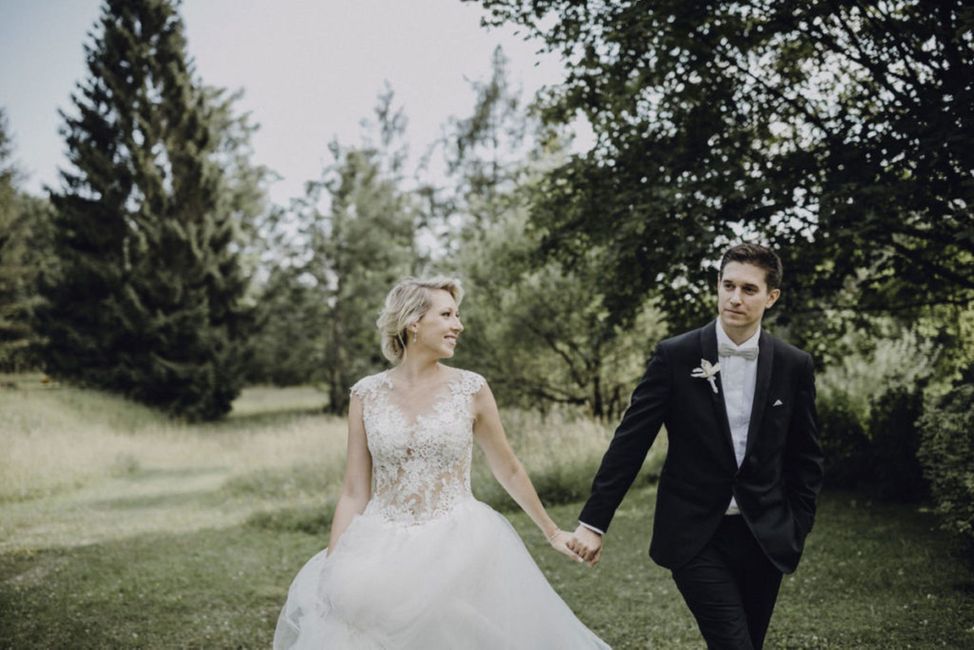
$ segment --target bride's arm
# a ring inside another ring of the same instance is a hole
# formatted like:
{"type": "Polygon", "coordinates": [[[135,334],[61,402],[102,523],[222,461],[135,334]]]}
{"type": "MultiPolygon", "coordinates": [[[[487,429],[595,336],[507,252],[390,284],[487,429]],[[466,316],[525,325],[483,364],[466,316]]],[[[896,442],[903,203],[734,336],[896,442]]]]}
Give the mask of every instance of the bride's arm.
{"type": "Polygon", "coordinates": [[[345,473],[342,491],[335,509],[330,532],[329,549],[334,549],[340,537],[355,516],[363,512],[371,495],[371,457],[367,444],[363,418],[362,400],[353,395],[350,402],[348,420],[347,456],[345,473]]]}
{"type": "Polygon", "coordinates": [[[485,384],[474,396],[473,401],[475,419],[474,426],[475,439],[484,452],[489,466],[493,475],[506,491],[541,530],[552,546],[557,550],[569,556],[577,559],[574,553],[568,549],[567,544],[570,534],[560,530],[544,508],[526,471],[511,447],[501,423],[496,403],[489,386],[485,384]]]}

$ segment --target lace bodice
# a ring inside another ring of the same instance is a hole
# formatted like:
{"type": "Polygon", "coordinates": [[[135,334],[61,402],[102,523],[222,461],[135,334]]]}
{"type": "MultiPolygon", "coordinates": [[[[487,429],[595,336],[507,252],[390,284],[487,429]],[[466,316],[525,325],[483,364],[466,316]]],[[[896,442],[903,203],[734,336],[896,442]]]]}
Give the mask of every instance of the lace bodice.
{"type": "Polygon", "coordinates": [[[351,388],[352,394],[362,400],[364,421],[368,445],[372,458],[374,489],[365,513],[380,514],[389,520],[410,525],[424,522],[448,512],[461,501],[471,498],[470,480],[473,416],[471,407],[472,397],[485,383],[484,377],[469,371],[450,369],[455,374],[436,397],[429,412],[418,414],[411,423],[392,395],[394,384],[386,371],[362,379],[351,388]]]}

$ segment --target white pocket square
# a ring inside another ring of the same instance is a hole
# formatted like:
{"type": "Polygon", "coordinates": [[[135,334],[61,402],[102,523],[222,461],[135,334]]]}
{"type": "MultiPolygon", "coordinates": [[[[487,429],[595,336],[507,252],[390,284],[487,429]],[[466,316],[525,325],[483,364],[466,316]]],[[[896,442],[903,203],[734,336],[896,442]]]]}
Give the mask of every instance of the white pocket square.
{"type": "Polygon", "coordinates": [[[775,407],[783,405],[783,402],[779,399],[773,403],[773,407],[775,407]]]}

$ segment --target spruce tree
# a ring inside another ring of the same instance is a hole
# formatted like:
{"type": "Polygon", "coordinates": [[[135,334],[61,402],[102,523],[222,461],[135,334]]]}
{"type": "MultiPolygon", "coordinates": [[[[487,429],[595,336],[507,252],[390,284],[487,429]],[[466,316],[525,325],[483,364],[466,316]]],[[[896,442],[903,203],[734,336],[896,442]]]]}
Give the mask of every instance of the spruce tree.
{"type": "Polygon", "coordinates": [[[71,170],[62,172],[62,190],[50,194],[56,211],[55,244],[61,263],[45,286],[48,302],[42,318],[48,341],[45,351],[50,371],[66,379],[116,391],[190,419],[212,419],[227,412],[240,387],[239,354],[248,316],[240,304],[246,285],[238,258],[232,215],[220,203],[223,180],[215,158],[219,143],[213,132],[211,110],[187,56],[183,25],[175,5],[168,0],[106,0],[92,44],[86,47],[88,75],[72,98],[77,115],[62,114],[71,170]]]}
{"type": "Polygon", "coordinates": [[[12,161],[12,143],[4,110],[0,109],[0,371],[19,371],[31,365],[30,351],[33,335],[30,321],[35,299],[36,263],[43,251],[37,249],[35,233],[41,230],[43,213],[41,202],[18,191],[17,186],[19,173],[12,161]]]}

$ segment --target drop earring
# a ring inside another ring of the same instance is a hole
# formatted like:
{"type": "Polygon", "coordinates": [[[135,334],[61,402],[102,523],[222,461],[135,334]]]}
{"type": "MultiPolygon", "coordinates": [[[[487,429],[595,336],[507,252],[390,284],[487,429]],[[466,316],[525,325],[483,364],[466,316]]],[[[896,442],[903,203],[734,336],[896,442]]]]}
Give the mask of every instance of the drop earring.
{"type": "Polygon", "coordinates": [[[416,343],[417,341],[417,335],[415,331],[413,333],[413,343],[416,343]]]}

